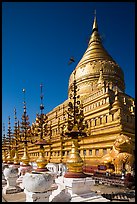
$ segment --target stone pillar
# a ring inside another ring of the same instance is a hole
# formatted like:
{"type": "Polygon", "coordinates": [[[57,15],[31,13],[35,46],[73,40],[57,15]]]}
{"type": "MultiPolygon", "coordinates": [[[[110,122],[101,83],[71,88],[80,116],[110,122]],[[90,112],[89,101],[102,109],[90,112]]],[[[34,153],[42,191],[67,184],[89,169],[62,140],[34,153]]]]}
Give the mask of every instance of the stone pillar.
{"type": "Polygon", "coordinates": [[[99,153],[100,156],[104,156],[104,153],[102,147],[100,150],[100,155],[99,153]]]}
{"type": "Polygon", "coordinates": [[[59,170],[61,170],[60,165],[61,164],[57,164],[57,175],[60,176],[61,175],[61,171],[59,170]]]}
{"type": "Polygon", "coordinates": [[[89,149],[87,149],[87,156],[90,156],[89,151],[89,149]]]}
{"type": "Polygon", "coordinates": [[[105,114],[102,118],[102,124],[105,124],[106,122],[106,116],[105,114]]]}
{"type": "Polygon", "coordinates": [[[67,168],[65,164],[61,163],[59,163],[58,166],[58,173],[57,171],[58,175],[58,176],[62,176],[67,170],[67,168]]]}
{"type": "Polygon", "coordinates": [[[47,169],[55,175],[57,176],[58,174],[58,164],[54,163],[48,163],[46,167],[47,167],[47,169]]]}
{"type": "Polygon", "coordinates": [[[7,184],[3,189],[3,193],[6,194],[16,193],[21,191],[21,188],[18,186],[17,185],[16,180],[17,182],[18,174],[18,169],[10,166],[11,167],[6,167],[3,172],[4,175],[6,180],[7,180],[7,184]]]}
{"type": "Polygon", "coordinates": [[[52,186],[54,179],[54,177],[50,174],[46,172],[35,172],[33,173],[26,173],[23,178],[24,193],[26,194],[26,202],[49,202],[49,196],[51,195],[52,191],[52,186]]]}
{"type": "Polygon", "coordinates": [[[92,156],[96,157],[95,156],[95,149],[93,149],[92,152],[92,156]]]}

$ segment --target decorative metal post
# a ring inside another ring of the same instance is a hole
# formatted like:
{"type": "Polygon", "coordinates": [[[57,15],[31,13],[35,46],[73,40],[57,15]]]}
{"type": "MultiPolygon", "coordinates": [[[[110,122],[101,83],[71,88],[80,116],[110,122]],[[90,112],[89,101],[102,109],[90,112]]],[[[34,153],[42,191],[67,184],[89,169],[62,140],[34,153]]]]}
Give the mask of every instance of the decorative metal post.
{"type": "Polygon", "coordinates": [[[7,141],[6,143],[5,129],[5,126],[3,122],[3,133],[2,146],[3,154],[2,155],[2,159],[3,163],[7,163],[6,153],[7,147],[7,143],[6,145],[7,141]]]}
{"type": "Polygon", "coordinates": [[[44,107],[43,102],[43,98],[42,89],[43,85],[42,84],[40,85],[41,91],[41,96],[40,94],[41,102],[40,109],[41,113],[39,114],[37,114],[36,123],[36,131],[39,137],[39,140],[35,142],[35,145],[39,145],[40,147],[39,156],[36,161],[37,165],[38,168],[34,170],[38,172],[44,172],[49,170],[45,167],[48,162],[47,161],[45,158],[44,153],[44,145],[49,145],[49,141],[48,143],[47,141],[43,139],[44,134],[47,135],[47,123],[48,123],[47,119],[48,119],[46,115],[44,114],[43,113],[44,107]]]}
{"type": "Polygon", "coordinates": [[[68,125],[67,129],[68,129],[65,133],[66,136],[71,137],[72,141],[72,148],[68,159],[66,164],[68,169],[69,170],[65,173],[64,177],[76,178],[81,177],[85,177],[85,175],[82,170],[83,162],[83,161],[79,154],[78,147],[78,138],[87,136],[86,131],[87,126],[87,122],[85,120],[84,122],[84,117],[82,104],[81,104],[79,99],[79,95],[77,95],[77,89],[75,76],[76,72],[74,70],[74,79],[72,91],[72,94],[70,94],[70,101],[68,105],[68,125]]]}
{"type": "MultiPolygon", "coordinates": [[[[9,125],[8,130],[9,152],[7,159],[7,163],[12,165],[10,165],[6,166],[3,171],[3,175],[4,175],[7,182],[7,184],[8,185],[4,186],[3,190],[3,194],[8,194],[17,193],[21,191],[21,189],[18,185],[17,187],[17,182],[16,182],[18,178],[18,167],[19,167],[17,150],[17,143],[16,144],[13,143],[16,142],[14,138],[11,138],[11,134],[10,121],[10,116],[9,118],[9,125]],[[14,153],[10,151],[14,151],[15,154],[14,159],[12,155],[14,153]],[[15,147],[14,145],[15,145],[16,145],[15,147]]],[[[16,134],[16,129],[15,127],[13,136],[17,135],[16,134]]],[[[16,110],[15,112],[15,117],[16,115],[16,110]]]]}
{"type": "Polygon", "coordinates": [[[19,136],[18,143],[19,145],[19,143],[23,143],[24,145],[24,150],[23,155],[20,160],[21,161],[20,165],[19,169],[18,167],[20,177],[17,180],[19,186],[23,189],[24,189],[24,185],[23,187],[22,182],[24,176],[27,172],[31,172],[32,170],[32,166],[30,164],[30,158],[28,154],[28,142],[30,142],[30,138],[29,137],[31,136],[29,132],[30,127],[29,124],[30,124],[28,120],[29,120],[29,118],[26,111],[25,93],[26,90],[24,89],[22,90],[24,95],[24,102],[23,100],[24,107],[23,105],[24,112],[22,116],[22,122],[20,124],[22,125],[19,125],[19,120],[18,123],[17,131],[19,136]],[[21,131],[20,129],[21,127],[21,131]]]}
{"type": "Polygon", "coordinates": [[[14,130],[14,135],[13,133],[15,144],[14,146],[15,150],[15,155],[13,159],[14,159],[14,163],[13,161],[14,165],[19,165],[20,163],[18,153],[18,140],[19,138],[18,125],[16,113],[16,107],[14,110],[14,117],[15,121],[14,130]]]}
{"type": "MultiPolygon", "coordinates": [[[[46,145],[48,144],[46,140],[43,139],[44,132],[43,129],[47,127],[47,116],[43,114],[44,105],[43,105],[42,101],[43,97],[42,92],[42,85],[40,85],[41,89],[41,103],[40,107],[41,113],[39,114],[37,114],[36,121],[33,125],[31,129],[31,135],[37,136],[36,135],[40,136],[38,141],[36,140],[35,142],[31,141],[33,144],[38,145],[40,146],[40,150],[38,159],[36,160],[37,166],[37,168],[33,170],[30,174],[27,174],[25,175],[23,180],[24,192],[26,195],[26,202],[49,202],[49,196],[51,195],[52,191],[52,186],[54,178],[51,174],[47,173],[48,169],[45,167],[47,163],[47,161],[44,156],[44,145],[46,145]]],[[[45,129],[45,134],[47,131],[47,129],[45,129]]]]}
{"type": "Polygon", "coordinates": [[[8,131],[7,135],[8,137],[7,138],[9,147],[8,145],[8,151],[7,164],[13,164],[13,160],[12,151],[12,142],[13,142],[12,138],[13,140],[12,135],[10,123],[10,116],[7,118],[9,119],[8,126],[8,131]]]}
{"type": "Polygon", "coordinates": [[[22,130],[20,135],[20,139],[19,141],[24,143],[24,153],[21,159],[22,165],[23,166],[30,166],[29,161],[30,163],[30,158],[28,154],[28,145],[27,145],[30,140],[29,141],[29,136],[30,136],[28,131],[30,127],[29,124],[31,123],[27,120],[29,120],[29,118],[26,111],[26,108],[25,95],[26,90],[24,89],[23,88],[24,98],[24,103],[23,101],[24,107],[23,105],[24,112],[22,116],[21,128],[22,130]]]}

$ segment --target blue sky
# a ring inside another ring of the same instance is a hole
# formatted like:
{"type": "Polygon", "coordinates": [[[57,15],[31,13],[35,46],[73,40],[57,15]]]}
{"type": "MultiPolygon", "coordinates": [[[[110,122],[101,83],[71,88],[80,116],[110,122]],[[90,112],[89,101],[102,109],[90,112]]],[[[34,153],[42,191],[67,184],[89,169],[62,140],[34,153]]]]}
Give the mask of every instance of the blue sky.
{"type": "Polygon", "coordinates": [[[135,98],[135,2],[59,2],[3,2],[2,5],[2,123],[5,123],[7,133],[8,121],[8,116],[11,116],[11,126],[13,131],[14,119],[14,106],[17,110],[17,116],[20,121],[23,113],[23,94],[22,89],[26,88],[26,97],[27,111],[29,118],[30,124],[35,121],[36,113],[40,113],[40,83],[43,83],[44,105],[45,106],[44,113],[47,113],[57,106],[65,101],[68,97],[68,82],[71,73],[82,57],[88,46],[88,39],[91,34],[94,15],[94,10],[96,9],[99,32],[103,39],[103,44],[108,52],[119,65],[124,72],[126,88],[126,93],[135,98]],[[74,56],[76,61],[75,64],[68,65],[68,61],[71,56],[74,56]]]}

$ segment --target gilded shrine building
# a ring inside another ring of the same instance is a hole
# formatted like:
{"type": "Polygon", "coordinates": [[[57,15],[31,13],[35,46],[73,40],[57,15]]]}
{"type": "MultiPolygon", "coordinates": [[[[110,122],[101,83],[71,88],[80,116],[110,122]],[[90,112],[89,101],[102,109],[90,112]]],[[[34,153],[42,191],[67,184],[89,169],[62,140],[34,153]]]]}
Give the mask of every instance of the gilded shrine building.
{"type": "MultiPolygon", "coordinates": [[[[120,154],[117,159],[125,165],[133,165],[133,158],[129,158],[131,154],[134,155],[135,143],[135,106],[133,98],[125,93],[125,88],[124,75],[123,71],[116,62],[109,54],[103,46],[98,29],[97,20],[95,15],[92,29],[92,33],[86,50],[81,59],[70,76],[68,84],[68,99],[48,113],[46,114],[48,119],[48,133],[44,139],[50,141],[50,145],[44,145],[45,157],[49,163],[66,163],[71,147],[71,139],[63,136],[63,128],[67,123],[67,116],[68,104],[71,99],[71,94],[73,87],[74,77],[75,77],[77,88],[77,95],[79,95],[82,106],[83,106],[84,118],[88,125],[86,132],[87,136],[83,137],[78,141],[79,147],[79,153],[84,162],[84,165],[88,167],[95,167],[100,164],[111,164],[116,165],[114,159],[116,155],[120,154]]],[[[36,146],[30,143],[28,149],[29,154],[31,161],[35,161],[39,154],[39,147],[36,146]]],[[[19,151],[20,156],[24,153],[21,147],[19,151]]],[[[37,124],[37,117],[31,128],[37,124]]]]}

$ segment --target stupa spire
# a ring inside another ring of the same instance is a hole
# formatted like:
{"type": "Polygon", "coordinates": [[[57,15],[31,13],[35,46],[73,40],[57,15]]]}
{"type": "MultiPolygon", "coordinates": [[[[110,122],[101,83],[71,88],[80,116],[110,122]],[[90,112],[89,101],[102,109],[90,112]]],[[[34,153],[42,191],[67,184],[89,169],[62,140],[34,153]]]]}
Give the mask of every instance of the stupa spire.
{"type": "Polygon", "coordinates": [[[108,60],[115,61],[112,58],[105,49],[102,44],[101,38],[98,29],[99,31],[98,27],[96,13],[96,9],[94,12],[94,18],[93,22],[92,31],[88,45],[88,47],[80,61],[77,66],[78,67],[83,65],[89,62],[91,62],[97,60],[108,60]]]}
{"type": "MultiPolygon", "coordinates": [[[[125,87],[124,80],[124,75],[122,70],[115,61],[110,55],[104,47],[99,32],[99,28],[97,22],[96,11],[94,11],[93,23],[92,28],[92,32],[89,40],[87,49],[86,50],[81,59],[75,68],[76,74],[75,78],[77,82],[77,86],[79,87],[78,95],[79,94],[83,96],[87,94],[89,94],[97,88],[93,85],[97,83],[97,79],[98,77],[100,79],[98,83],[100,84],[100,81],[103,82],[101,78],[102,78],[102,72],[99,68],[103,67],[103,77],[105,81],[104,82],[110,81],[108,82],[113,86],[117,85],[116,84],[116,79],[118,82],[118,88],[122,91],[124,91],[125,87]],[[87,85],[87,80],[90,81],[92,87],[91,89],[88,83],[87,85]]],[[[69,82],[69,86],[68,95],[70,95],[71,91],[71,87],[73,87],[74,76],[73,78],[73,76],[74,70],[70,77],[69,82]]]]}
{"type": "Polygon", "coordinates": [[[92,30],[92,32],[96,30],[97,32],[98,30],[98,28],[96,15],[96,9],[94,12],[94,20],[92,30]]]}

